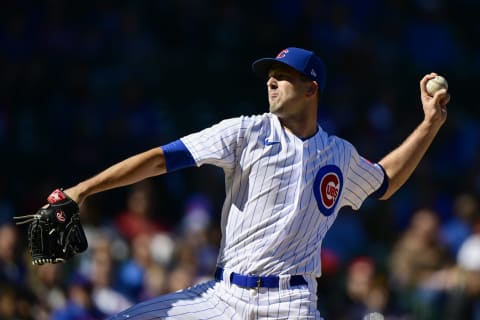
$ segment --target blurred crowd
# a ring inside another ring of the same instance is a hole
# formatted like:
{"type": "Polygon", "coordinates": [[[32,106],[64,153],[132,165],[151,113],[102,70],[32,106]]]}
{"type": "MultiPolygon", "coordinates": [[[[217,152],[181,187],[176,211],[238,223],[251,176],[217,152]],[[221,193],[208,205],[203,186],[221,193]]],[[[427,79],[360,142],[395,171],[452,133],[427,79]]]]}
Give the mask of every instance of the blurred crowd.
{"type": "Polygon", "coordinates": [[[211,219],[211,205],[206,197],[199,195],[192,196],[186,204],[184,215],[180,223],[173,229],[168,228],[152,215],[153,184],[149,180],[133,185],[129,190],[125,203],[125,208],[116,214],[115,218],[99,225],[89,220],[91,207],[87,204],[82,209],[88,214],[82,215],[82,220],[89,243],[87,252],[64,264],[47,264],[40,266],[29,265],[30,258],[27,252],[21,247],[17,227],[7,222],[0,227],[0,319],[103,319],[107,316],[125,309],[134,303],[166,293],[179,290],[206,279],[211,279],[215,269],[219,238],[219,231],[214,228],[211,219]]]}
{"type": "Polygon", "coordinates": [[[325,130],[351,141],[361,154],[374,161],[399,144],[422,119],[418,82],[425,73],[434,71],[447,77],[452,97],[448,120],[418,169],[404,187],[388,202],[368,199],[358,213],[345,208],[325,238],[322,254],[323,276],[318,279],[318,308],[327,319],[361,319],[368,314],[381,314],[386,319],[480,319],[480,117],[474,98],[477,91],[475,76],[480,72],[479,3],[474,0],[361,0],[280,0],[272,1],[206,0],[119,1],[107,0],[72,2],[56,0],[41,2],[16,0],[3,3],[0,13],[0,140],[2,171],[0,182],[0,319],[101,319],[139,301],[212,278],[220,236],[219,215],[224,195],[223,173],[212,167],[193,168],[90,197],[81,211],[90,246],[86,252],[66,264],[31,266],[26,247],[26,228],[13,225],[12,216],[36,212],[52,189],[71,185],[128,156],[168,142],[229,117],[267,112],[267,103],[264,81],[254,77],[249,66],[257,57],[272,56],[285,47],[296,46],[314,50],[325,59],[328,68],[327,87],[320,106],[319,123],[325,130]]]}

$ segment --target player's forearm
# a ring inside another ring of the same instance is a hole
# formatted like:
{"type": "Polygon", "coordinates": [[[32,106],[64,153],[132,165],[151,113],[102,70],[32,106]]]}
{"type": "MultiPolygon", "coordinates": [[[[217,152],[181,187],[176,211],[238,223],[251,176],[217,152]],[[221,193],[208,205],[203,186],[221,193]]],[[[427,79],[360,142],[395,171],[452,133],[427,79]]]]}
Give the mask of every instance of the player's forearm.
{"type": "Polygon", "coordinates": [[[406,182],[420,162],[440,129],[441,125],[423,121],[401,145],[386,156],[379,162],[385,170],[389,179],[389,186],[382,199],[387,199],[392,195],[406,182]]]}
{"type": "Polygon", "coordinates": [[[131,157],[124,160],[110,167],[91,178],[81,182],[75,186],[64,191],[76,201],[80,203],[89,196],[93,194],[123,186],[129,185],[150,177],[160,175],[166,172],[166,165],[163,150],[159,147],[157,147],[131,157]]]}

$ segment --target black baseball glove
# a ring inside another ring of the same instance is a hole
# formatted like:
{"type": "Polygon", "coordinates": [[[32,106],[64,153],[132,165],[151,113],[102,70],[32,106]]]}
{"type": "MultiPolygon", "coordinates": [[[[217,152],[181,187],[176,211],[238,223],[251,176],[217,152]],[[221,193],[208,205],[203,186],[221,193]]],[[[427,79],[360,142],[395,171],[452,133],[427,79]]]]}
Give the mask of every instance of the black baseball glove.
{"type": "Polygon", "coordinates": [[[63,262],[87,249],[88,243],[84,231],[80,222],[79,208],[76,202],[70,198],[60,189],[56,189],[48,196],[48,204],[38,210],[35,214],[23,216],[14,217],[18,225],[29,223],[28,232],[28,244],[30,253],[32,257],[32,264],[37,265],[41,265],[45,263],[58,263],[63,262]]]}

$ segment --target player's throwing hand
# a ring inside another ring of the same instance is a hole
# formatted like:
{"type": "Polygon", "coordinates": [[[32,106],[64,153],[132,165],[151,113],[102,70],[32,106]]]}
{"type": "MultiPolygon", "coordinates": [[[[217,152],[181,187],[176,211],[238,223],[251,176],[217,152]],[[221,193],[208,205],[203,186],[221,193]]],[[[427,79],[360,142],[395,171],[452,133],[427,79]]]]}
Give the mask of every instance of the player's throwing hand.
{"type": "Polygon", "coordinates": [[[435,78],[438,75],[435,73],[431,73],[426,75],[421,79],[420,83],[421,99],[425,116],[425,120],[431,124],[437,126],[441,126],[446,121],[447,115],[447,105],[450,100],[450,96],[448,92],[445,88],[439,90],[435,92],[432,97],[427,91],[427,82],[431,79],[435,78]]]}

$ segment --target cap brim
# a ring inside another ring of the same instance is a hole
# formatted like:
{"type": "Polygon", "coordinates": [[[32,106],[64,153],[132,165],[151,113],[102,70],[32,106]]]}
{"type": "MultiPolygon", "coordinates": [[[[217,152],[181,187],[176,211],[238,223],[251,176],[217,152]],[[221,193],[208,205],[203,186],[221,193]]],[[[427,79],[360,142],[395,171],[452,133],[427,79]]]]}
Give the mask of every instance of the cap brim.
{"type": "Polygon", "coordinates": [[[299,70],[297,69],[293,66],[281,60],[280,60],[273,58],[262,58],[258,60],[257,60],[252,63],[252,68],[255,74],[260,77],[263,78],[267,78],[270,70],[274,64],[278,64],[290,67],[291,68],[308,77],[310,77],[310,76],[303,73],[299,70]]]}
{"type": "Polygon", "coordinates": [[[275,64],[276,63],[285,64],[273,58],[263,58],[257,60],[252,63],[252,69],[257,76],[264,78],[268,76],[268,73],[274,63],[275,64]]]}

